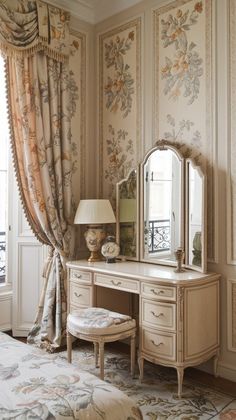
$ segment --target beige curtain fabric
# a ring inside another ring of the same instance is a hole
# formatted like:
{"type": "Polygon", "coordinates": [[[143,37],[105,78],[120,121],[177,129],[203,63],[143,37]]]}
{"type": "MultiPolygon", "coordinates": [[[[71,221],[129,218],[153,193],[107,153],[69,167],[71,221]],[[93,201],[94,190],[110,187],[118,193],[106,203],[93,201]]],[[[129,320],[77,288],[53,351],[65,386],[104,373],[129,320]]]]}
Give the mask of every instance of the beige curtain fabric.
{"type": "Polygon", "coordinates": [[[39,0],[0,0],[0,44],[1,50],[6,52],[9,55],[21,55],[28,56],[37,51],[43,50],[44,53],[60,61],[64,61],[68,58],[69,35],[69,13],[39,0]]]}
{"type": "Polygon", "coordinates": [[[8,57],[8,64],[10,112],[12,122],[13,138],[13,148],[16,172],[23,204],[28,221],[39,240],[52,248],[45,270],[45,283],[34,328],[29,335],[30,342],[39,340],[51,348],[60,346],[65,331],[66,315],[65,266],[65,260],[72,257],[74,240],[73,235],[72,198],[71,188],[72,168],[70,118],[70,94],[67,65],[56,61],[40,53],[38,53],[31,57],[8,57]]]}
{"type": "Polygon", "coordinates": [[[37,238],[49,247],[48,261],[45,265],[44,272],[45,281],[34,326],[28,337],[28,342],[36,342],[50,350],[60,346],[65,336],[66,318],[66,276],[65,263],[67,259],[73,257],[74,243],[72,196],[71,186],[73,169],[72,162],[71,132],[70,125],[72,112],[71,107],[71,87],[67,56],[68,14],[41,1],[25,0],[8,0],[0,2],[0,48],[7,56],[9,107],[10,124],[12,132],[12,145],[16,175],[23,205],[27,219],[37,238]]]}

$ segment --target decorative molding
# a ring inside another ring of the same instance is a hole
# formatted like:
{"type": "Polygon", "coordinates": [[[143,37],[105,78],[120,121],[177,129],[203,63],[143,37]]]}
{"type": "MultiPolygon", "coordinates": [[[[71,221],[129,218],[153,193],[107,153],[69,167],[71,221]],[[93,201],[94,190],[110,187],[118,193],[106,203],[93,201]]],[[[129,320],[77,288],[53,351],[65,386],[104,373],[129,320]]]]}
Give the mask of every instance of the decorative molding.
{"type": "Polygon", "coordinates": [[[94,23],[97,23],[102,21],[110,17],[123,11],[124,10],[129,8],[141,2],[143,0],[100,0],[95,4],[94,13],[94,23]]]}
{"type": "Polygon", "coordinates": [[[85,21],[92,24],[95,24],[128,8],[133,6],[142,0],[78,0],[47,0],[47,2],[57,7],[61,7],[65,10],[69,11],[74,17],[85,21]]]}
{"type": "Polygon", "coordinates": [[[95,13],[93,4],[86,2],[82,0],[47,0],[47,3],[51,4],[55,6],[63,8],[65,10],[70,12],[73,17],[83,20],[89,23],[94,24],[95,22],[95,13]]]}
{"type": "Polygon", "coordinates": [[[236,279],[228,279],[227,284],[227,338],[228,350],[234,352],[236,352],[236,279]]]}
{"type": "Polygon", "coordinates": [[[43,248],[41,244],[26,241],[18,242],[17,253],[17,279],[14,285],[13,296],[13,334],[16,336],[26,335],[33,324],[36,310],[39,301],[41,286],[41,277],[43,258],[43,248]]]}
{"type": "Polygon", "coordinates": [[[229,264],[236,265],[236,243],[235,239],[236,225],[236,208],[235,204],[236,200],[236,172],[235,168],[236,158],[235,132],[236,128],[236,55],[235,51],[236,47],[236,5],[235,0],[230,0],[229,3],[229,72],[229,100],[230,108],[229,106],[230,122],[230,138],[228,143],[227,164],[228,171],[227,176],[227,263],[229,264]]]}
{"type": "Polygon", "coordinates": [[[217,371],[219,376],[226,379],[231,381],[236,382],[236,369],[235,364],[233,365],[221,362],[219,362],[217,371]]]}
{"type": "Polygon", "coordinates": [[[78,62],[75,69],[76,73],[75,72],[76,79],[79,84],[79,103],[77,104],[78,112],[74,116],[74,120],[78,121],[80,125],[80,130],[73,134],[73,126],[72,129],[72,136],[76,137],[79,133],[78,145],[79,155],[79,178],[80,192],[79,192],[81,196],[85,194],[86,177],[85,174],[85,165],[86,161],[85,157],[87,156],[86,152],[87,130],[87,93],[88,89],[87,82],[87,76],[86,76],[88,67],[87,64],[87,34],[83,33],[74,30],[70,30],[70,35],[78,39],[80,43],[79,50],[80,55],[79,62],[81,69],[78,68],[78,62]]]}
{"type": "Polygon", "coordinates": [[[11,330],[12,326],[12,291],[8,291],[10,292],[5,292],[0,294],[0,331],[4,331],[11,330]]]}

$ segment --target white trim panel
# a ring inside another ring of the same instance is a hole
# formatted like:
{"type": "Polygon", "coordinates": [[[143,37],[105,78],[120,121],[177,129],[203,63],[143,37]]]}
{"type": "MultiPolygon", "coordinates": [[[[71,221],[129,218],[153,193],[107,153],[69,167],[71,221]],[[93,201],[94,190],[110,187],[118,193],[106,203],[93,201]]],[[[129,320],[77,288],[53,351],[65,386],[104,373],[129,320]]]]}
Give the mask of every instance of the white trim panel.
{"type": "Polygon", "coordinates": [[[18,243],[18,271],[16,275],[16,282],[14,282],[13,307],[13,336],[23,336],[27,335],[30,328],[32,327],[36,313],[40,296],[41,282],[42,284],[41,278],[43,259],[43,248],[41,244],[29,242],[26,241],[18,243]]]}
{"type": "Polygon", "coordinates": [[[0,294],[0,331],[4,331],[11,330],[12,328],[12,293],[13,292],[10,291],[3,293],[0,294]]]}

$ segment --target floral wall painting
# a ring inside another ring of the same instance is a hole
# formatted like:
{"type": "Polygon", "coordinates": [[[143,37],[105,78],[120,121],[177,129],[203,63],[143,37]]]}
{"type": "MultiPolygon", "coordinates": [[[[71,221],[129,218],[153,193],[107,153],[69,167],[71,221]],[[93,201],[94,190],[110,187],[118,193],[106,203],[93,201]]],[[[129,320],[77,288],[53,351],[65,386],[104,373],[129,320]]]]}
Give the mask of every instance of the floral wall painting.
{"type": "Polygon", "coordinates": [[[208,256],[210,260],[215,260],[214,237],[214,226],[215,222],[214,213],[214,184],[213,163],[214,159],[213,152],[213,124],[212,120],[213,110],[213,96],[212,47],[212,0],[176,0],[153,11],[154,45],[154,131],[153,141],[164,138],[174,141],[184,143],[192,149],[193,157],[198,159],[199,163],[206,168],[208,177],[208,256]]]}
{"type": "Polygon", "coordinates": [[[109,74],[107,77],[107,82],[104,89],[106,97],[106,108],[115,113],[119,109],[123,114],[123,118],[127,117],[128,113],[131,112],[132,106],[132,101],[134,93],[134,80],[130,71],[130,65],[125,62],[127,52],[131,49],[131,44],[134,40],[134,31],[130,31],[127,38],[117,36],[115,40],[111,39],[108,43],[105,43],[105,63],[107,68],[114,68],[113,79],[109,74]]]}
{"type": "Polygon", "coordinates": [[[110,189],[110,193],[113,198],[115,193],[116,182],[121,179],[125,178],[126,174],[132,169],[134,165],[134,161],[133,157],[134,153],[133,141],[127,138],[128,134],[125,130],[119,129],[117,133],[110,124],[108,128],[109,133],[109,137],[106,141],[106,150],[108,157],[108,165],[105,170],[105,180],[109,181],[110,189]]]}
{"type": "Polygon", "coordinates": [[[72,189],[74,197],[74,205],[76,209],[81,194],[84,194],[85,182],[85,168],[84,164],[85,158],[86,117],[85,113],[86,83],[86,35],[75,31],[70,31],[70,55],[69,60],[70,74],[70,78],[68,82],[70,84],[71,98],[70,104],[71,110],[71,133],[72,139],[73,161],[72,189]]]}
{"type": "Polygon", "coordinates": [[[163,48],[169,49],[167,48],[173,45],[175,50],[171,57],[165,56],[165,65],[161,68],[162,78],[165,82],[164,91],[164,95],[168,95],[169,99],[177,100],[180,95],[182,95],[188,99],[188,105],[192,104],[198,97],[200,86],[200,80],[203,74],[203,61],[197,49],[197,44],[192,41],[190,43],[188,35],[191,30],[192,26],[198,23],[199,16],[203,10],[202,2],[198,2],[194,4],[193,10],[188,9],[184,12],[180,9],[178,9],[175,15],[169,14],[167,19],[161,19],[161,38],[163,42],[163,48]]]}
{"type": "Polygon", "coordinates": [[[141,19],[140,17],[121,26],[100,35],[99,38],[99,80],[100,84],[99,95],[100,102],[99,111],[99,120],[100,172],[102,175],[100,178],[99,190],[100,196],[109,197],[114,203],[115,197],[115,187],[116,183],[126,176],[130,170],[135,166],[139,158],[140,132],[141,119],[140,118],[140,41],[141,19]]]}

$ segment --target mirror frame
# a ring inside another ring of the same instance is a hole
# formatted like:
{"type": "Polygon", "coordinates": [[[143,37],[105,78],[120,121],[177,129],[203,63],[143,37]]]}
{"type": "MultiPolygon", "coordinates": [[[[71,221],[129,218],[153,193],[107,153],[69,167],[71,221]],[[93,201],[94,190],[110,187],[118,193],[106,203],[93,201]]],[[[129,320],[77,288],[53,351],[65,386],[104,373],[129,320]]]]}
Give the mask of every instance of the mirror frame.
{"type": "Polygon", "coordinates": [[[187,269],[207,273],[207,179],[206,174],[201,167],[191,155],[190,149],[187,145],[173,142],[163,139],[156,142],[155,146],[148,151],[143,161],[135,168],[131,169],[126,177],[116,184],[116,236],[118,244],[120,239],[119,212],[119,187],[123,182],[127,182],[131,173],[135,170],[137,174],[137,218],[136,241],[137,246],[136,251],[136,257],[132,257],[121,255],[118,258],[126,260],[131,260],[167,266],[176,266],[176,261],[160,259],[144,258],[144,235],[140,233],[144,231],[144,181],[145,177],[143,177],[144,167],[150,155],[157,150],[172,150],[181,163],[181,185],[180,189],[181,193],[181,247],[185,254],[183,267],[187,269]],[[190,163],[198,173],[202,180],[202,227],[201,231],[202,235],[202,262],[201,266],[188,264],[190,251],[189,244],[189,231],[190,227],[189,218],[189,167],[190,163]]]}
{"type": "Polygon", "coordinates": [[[122,184],[123,183],[128,181],[133,171],[136,171],[136,213],[137,217],[136,224],[136,256],[134,257],[121,254],[120,254],[118,258],[123,260],[127,260],[140,261],[140,249],[139,245],[140,231],[140,217],[139,213],[140,205],[140,195],[139,197],[140,189],[140,185],[139,187],[140,179],[139,166],[136,167],[138,168],[132,168],[128,173],[127,177],[123,179],[116,184],[116,240],[119,245],[120,245],[120,216],[119,218],[120,210],[120,189],[119,189],[122,184]]]}
{"type": "Polygon", "coordinates": [[[207,272],[207,182],[206,177],[202,170],[200,166],[195,163],[193,159],[187,158],[185,162],[185,190],[186,194],[185,199],[185,262],[184,267],[197,271],[205,273],[207,272]],[[201,211],[202,221],[202,227],[201,231],[202,239],[201,243],[202,247],[201,254],[201,266],[185,263],[189,261],[189,254],[190,250],[189,243],[189,232],[190,228],[189,217],[189,184],[190,186],[189,179],[189,167],[191,163],[193,169],[197,171],[202,181],[203,190],[202,193],[202,207],[201,211]]]}
{"type": "Polygon", "coordinates": [[[184,217],[184,170],[185,172],[184,163],[184,157],[180,154],[176,148],[164,140],[156,141],[156,145],[152,149],[148,151],[140,165],[140,219],[140,232],[142,232],[142,236],[140,233],[140,261],[145,262],[162,265],[175,266],[177,262],[169,260],[158,258],[149,258],[145,257],[144,252],[144,180],[145,178],[144,169],[148,159],[154,151],[160,151],[171,150],[175,154],[181,165],[181,187],[180,185],[181,201],[180,203],[181,207],[181,227],[180,232],[181,242],[180,246],[184,249],[185,245],[185,240],[184,233],[185,229],[184,222],[185,218],[184,217]]]}

